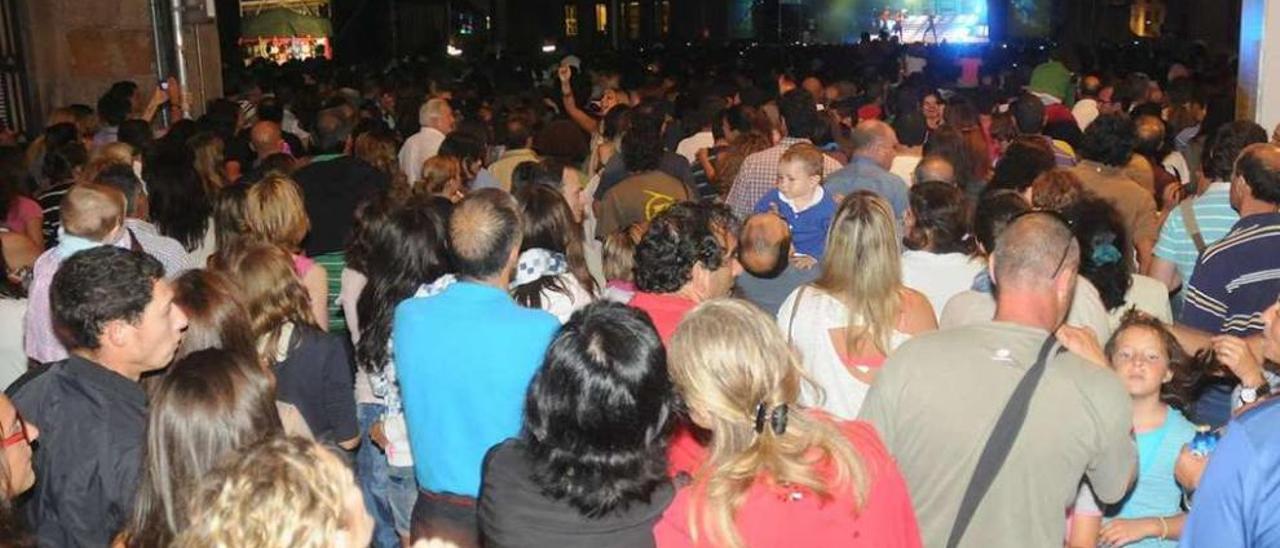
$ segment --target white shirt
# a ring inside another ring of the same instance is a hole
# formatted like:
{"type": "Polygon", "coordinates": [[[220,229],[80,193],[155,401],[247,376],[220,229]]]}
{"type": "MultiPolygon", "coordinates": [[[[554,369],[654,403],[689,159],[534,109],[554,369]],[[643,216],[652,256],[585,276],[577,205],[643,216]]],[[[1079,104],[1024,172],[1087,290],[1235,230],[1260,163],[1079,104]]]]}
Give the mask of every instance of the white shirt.
{"type": "Polygon", "coordinates": [[[715,139],[712,131],[701,131],[679,142],[676,149],[677,153],[688,160],[691,164],[697,160],[697,154],[700,150],[713,147],[715,144],[715,139]]]}
{"type": "Polygon", "coordinates": [[[420,179],[424,162],[436,155],[445,138],[445,134],[434,128],[424,126],[420,131],[407,139],[399,152],[399,161],[401,169],[406,175],[410,185],[415,185],[420,179]]]}
{"type": "MultiPolygon", "coordinates": [[[[779,309],[777,320],[780,327],[801,355],[804,368],[816,386],[823,391],[821,395],[806,385],[802,387],[801,402],[808,406],[818,407],[842,419],[855,420],[871,385],[851,375],[850,368],[857,368],[860,373],[872,374],[879,366],[854,364],[846,365],[831,340],[831,330],[861,324],[861,321],[850,321],[847,306],[824,291],[810,286],[802,286],[791,293],[779,309]]],[[[890,350],[895,349],[911,337],[896,330],[890,335],[890,350]]]]}
{"type": "Polygon", "coordinates": [[[1133,274],[1131,288],[1125,293],[1124,304],[1109,312],[1110,324],[1113,331],[1118,328],[1125,314],[1131,309],[1135,309],[1152,316],[1166,324],[1173,323],[1172,311],[1167,287],[1162,282],[1143,275],[1133,274]]]}
{"type": "Polygon", "coordinates": [[[559,274],[560,282],[569,294],[564,293],[550,289],[543,289],[540,294],[541,309],[553,315],[564,325],[573,313],[594,301],[596,297],[589,293],[572,273],[559,274]]]}
{"type": "Polygon", "coordinates": [[[1076,102],[1072,110],[1073,117],[1075,118],[1080,129],[1083,131],[1099,116],[1098,102],[1094,99],[1090,98],[1084,98],[1076,102]]]}
{"type": "Polygon", "coordinates": [[[913,154],[897,154],[894,159],[889,172],[900,177],[910,188],[914,183],[914,174],[915,170],[921,161],[923,157],[913,154]]]}
{"type": "Polygon", "coordinates": [[[903,284],[924,294],[932,306],[936,318],[940,318],[944,307],[953,296],[972,288],[974,277],[986,267],[981,261],[963,253],[936,254],[924,251],[908,251],[903,253],[901,262],[902,266],[903,284]]]}

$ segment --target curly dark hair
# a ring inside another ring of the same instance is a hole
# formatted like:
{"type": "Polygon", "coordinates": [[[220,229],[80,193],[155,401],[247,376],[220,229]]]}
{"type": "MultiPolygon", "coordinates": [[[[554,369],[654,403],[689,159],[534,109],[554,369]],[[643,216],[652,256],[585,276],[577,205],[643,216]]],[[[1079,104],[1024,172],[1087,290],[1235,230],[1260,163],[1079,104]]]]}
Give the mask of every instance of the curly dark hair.
{"type": "Polygon", "coordinates": [[[1239,120],[1225,125],[1220,128],[1212,135],[1210,140],[1206,143],[1204,165],[1205,176],[1214,181],[1230,181],[1234,171],[1236,161],[1242,151],[1249,145],[1268,142],[1267,131],[1256,123],[1245,120],[1239,120]]]}
{"type": "Polygon", "coordinates": [[[1125,257],[1130,241],[1119,215],[1110,203],[1100,198],[1091,197],[1082,200],[1075,206],[1064,212],[1080,245],[1080,262],[1079,273],[1091,282],[1098,290],[1105,308],[1111,311],[1124,304],[1125,295],[1132,285],[1132,269],[1125,257]]]}
{"type": "Polygon", "coordinates": [[[1122,167],[1126,165],[1132,154],[1136,137],[1134,123],[1129,117],[1118,114],[1101,115],[1087,128],[1080,144],[1080,156],[1085,159],[1095,161],[1112,167],[1122,167]]]}
{"type": "Polygon", "coordinates": [[[662,118],[656,114],[648,114],[638,110],[632,112],[630,129],[622,136],[622,157],[624,165],[629,173],[638,173],[655,170],[659,168],[663,150],[661,134],[662,126],[662,118]]]}
{"type": "Polygon", "coordinates": [[[725,238],[736,231],[736,223],[730,210],[722,204],[684,202],[671,207],[652,220],[647,231],[635,248],[635,284],[640,291],[659,294],[675,292],[691,280],[694,265],[700,263],[708,270],[718,270],[729,257],[725,238]]]}
{"type": "Polygon", "coordinates": [[[973,250],[973,241],[967,238],[969,231],[969,224],[967,200],[963,192],[956,185],[934,181],[928,181],[912,186],[909,192],[909,206],[915,221],[911,229],[904,238],[904,244],[909,249],[941,254],[958,252],[970,254],[973,250]]]}
{"type": "Polygon", "coordinates": [[[533,468],[532,479],[549,498],[563,500],[587,517],[599,517],[628,507],[631,503],[648,501],[654,491],[667,481],[667,437],[674,423],[676,396],[667,372],[665,349],[647,313],[618,303],[600,301],[575,312],[551,342],[542,365],[533,378],[526,397],[522,437],[533,468]]]}
{"type": "Polygon", "coordinates": [[[1185,412],[1192,412],[1197,394],[1205,377],[1204,373],[1213,369],[1209,367],[1201,367],[1200,357],[1188,356],[1169,329],[1158,319],[1134,309],[1124,315],[1120,325],[1113,333],[1111,338],[1106,344],[1105,351],[1109,360],[1113,360],[1117,342],[1121,334],[1130,329],[1148,329],[1157,334],[1163,344],[1168,360],[1168,366],[1173,375],[1173,380],[1162,385],[1160,396],[1162,401],[1168,405],[1185,412]]]}
{"type": "Polygon", "coordinates": [[[421,285],[430,283],[452,270],[447,241],[447,220],[453,205],[446,197],[424,195],[413,200],[399,209],[366,209],[361,229],[353,244],[360,243],[350,251],[357,256],[358,270],[369,280],[356,302],[361,335],[355,351],[356,362],[364,371],[380,372],[388,362],[387,342],[390,338],[395,307],[414,294],[421,285]]]}
{"type": "Polygon", "coordinates": [[[163,267],[158,260],[145,253],[122,249],[114,246],[103,246],[75,253],[63,262],[53,278],[50,289],[50,300],[55,330],[61,341],[71,350],[81,349],[92,350],[99,348],[103,327],[112,320],[124,320],[131,323],[136,322],[152,299],[154,283],[164,277],[163,267]]]}

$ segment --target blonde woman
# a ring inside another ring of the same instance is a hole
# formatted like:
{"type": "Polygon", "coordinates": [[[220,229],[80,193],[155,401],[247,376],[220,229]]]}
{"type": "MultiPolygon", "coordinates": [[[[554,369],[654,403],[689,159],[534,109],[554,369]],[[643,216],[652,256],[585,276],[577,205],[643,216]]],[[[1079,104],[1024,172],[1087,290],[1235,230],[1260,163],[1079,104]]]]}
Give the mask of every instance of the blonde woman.
{"type": "Polygon", "coordinates": [[[179,535],[172,546],[180,548],[226,548],[248,546],[259,548],[354,548],[368,546],[372,534],[373,524],[349,468],[329,451],[313,442],[299,438],[268,438],[229,458],[202,481],[191,505],[190,527],[179,535]]]}
{"type": "Polygon", "coordinates": [[[296,275],[300,279],[310,298],[311,313],[320,329],[327,331],[329,323],[328,301],[329,297],[328,275],[324,268],[317,266],[316,261],[300,253],[302,242],[311,228],[299,187],[291,179],[277,175],[267,175],[264,179],[249,187],[245,194],[244,219],[246,227],[254,239],[278,246],[290,252],[296,275]]]}
{"type": "Polygon", "coordinates": [[[903,282],[898,240],[891,205],[873,193],[862,191],[850,195],[840,205],[830,227],[819,277],[813,284],[797,288],[784,302],[778,311],[778,323],[802,356],[806,373],[825,394],[825,398],[816,390],[805,390],[802,399],[808,405],[819,407],[843,419],[854,419],[878,370],[890,353],[913,335],[937,329],[934,312],[927,298],[919,292],[906,287],[903,282]]]}
{"type": "Polygon", "coordinates": [[[244,242],[215,256],[214,267],[235,283],[241,298],[247,306],[259,357],[276,375],[277,399],[296,407],[317,440],[334,443],[346,449],[353,449],[360,443],[349,351],[340,336],[322,331],[316,322],[305,290],[294,273],[293,260],[287,250],[261,242],[244,242]]]}
{"type": "Polygon", "coordinates": [[[672,469],[692,471],[693,484],[680,491],[654,530],[658,546],[766,546],[919,547],[921,541],[905,482],[871,425],[861,422],[838,422],[828,415],[797,405],[804,379],[798,356],[769,316],[744,301],[726,299],[705,302],[685,317],[670,343],[668,369],[694,424],[710,432],[706,449],[672,448],[672,469]]]}
{"type": "Polygon", "coordinates": [[[421,173],[421,178],[414,186],[414,192],[443,196],[455,203],[459,202],[464,196],[467,190],[462,178],[462,170],[460,161],[454,157],[436,155],[424,162],[421,173]]]}

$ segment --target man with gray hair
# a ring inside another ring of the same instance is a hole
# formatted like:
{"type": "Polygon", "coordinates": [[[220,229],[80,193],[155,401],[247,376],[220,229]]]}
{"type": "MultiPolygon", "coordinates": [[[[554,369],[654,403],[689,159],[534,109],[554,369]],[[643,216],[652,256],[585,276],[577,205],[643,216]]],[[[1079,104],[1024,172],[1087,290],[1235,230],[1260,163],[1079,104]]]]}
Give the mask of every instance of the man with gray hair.
{"type": "Polygon", "coordinates": [[[1066,223],[1053,214],[1037,212],[1018,216],[1000,236],[989,263],[997,289],[997,312],[993,321],[916,336],[896,350],[881,369],[861,409],[861,418],[874,424],[897,461],[910,490],[925,546],[946,546],[980,457],[1016,387],[1036,362],[1041,347],[1055,334],[1073,352],[1050,352],[1025,407],[1025,422],[1014,432],[1015,439],[960,538],[959,547],[1059,546],[1065,536],[1064,505],[1075,499],[1081,478],[1087,478],[1100,502],[1116,503],[1125,495],[1136,469],[1136,453],[1131,431],[1131,402],[1119,378],[1104,365],[1097,341],[1082,330],[1062,326],[1072,301],[1081,250],[1066,223]]]}
{"type": "Polygon", "coordinates": [[[908,206],[908,186],[902,178],[889,171],[897,154],[898,141],[896,133],[892,127],[880,120],[865,120],[854,127],[851,136],[854,156],[850,163],[827,177],[824,182],[825,190],[834,194],[837,202],[858,190],[871,191],[886,199],[892,206],[899,225],[908,206]]]}
{"type": "Polygon", "coordinates": [[[412,186],[420,179],[423,165],[425,161],[436,155],[447,134],[453,131],[455,124],[454,112],[445,98],[434,98],[425,102],[419,110],[420,131],[407,139],[399,152],[399,160],[401,168],[412,186]]]}

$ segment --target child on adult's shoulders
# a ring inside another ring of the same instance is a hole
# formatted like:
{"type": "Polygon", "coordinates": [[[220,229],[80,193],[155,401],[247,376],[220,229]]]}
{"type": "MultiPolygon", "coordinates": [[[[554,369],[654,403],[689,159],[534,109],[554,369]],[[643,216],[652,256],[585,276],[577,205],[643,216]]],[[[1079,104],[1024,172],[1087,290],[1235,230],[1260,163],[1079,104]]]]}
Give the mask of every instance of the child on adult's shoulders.
{"type": "Polygon", "coordinates": [[[826,235],[837,206],[833,196],[822,188],[823,154],[819,148],[807,143],[800,143],[789,148],[782,156],[779,163],[779,175],[776,187],[764,196],[754,207],[755,213],[772,212],[785,220],[791,229],[793,248],[793,264],[801,269],[811,268],[821,259],[825,251],[826,235]]]}

